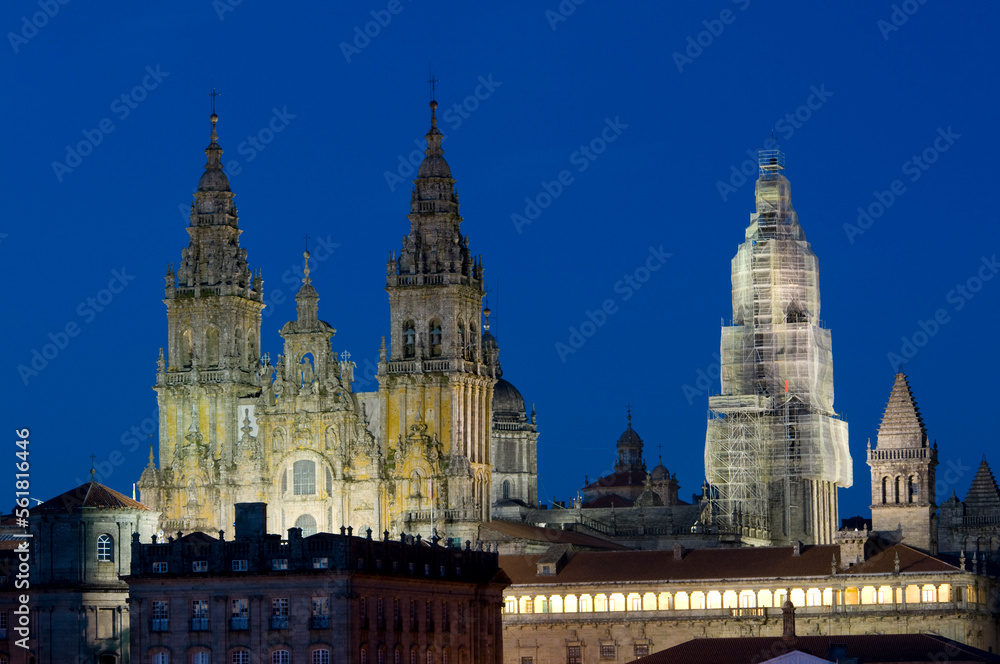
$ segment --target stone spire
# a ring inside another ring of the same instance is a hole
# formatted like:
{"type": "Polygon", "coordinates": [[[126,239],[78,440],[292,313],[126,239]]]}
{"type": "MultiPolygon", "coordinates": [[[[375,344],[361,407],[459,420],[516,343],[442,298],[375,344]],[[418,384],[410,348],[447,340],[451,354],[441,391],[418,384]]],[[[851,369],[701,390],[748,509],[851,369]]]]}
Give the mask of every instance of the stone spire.
{"type": "Polygon", "coordinates": [[[913,397],[906,375],[901,372],[896,375],[894,385],[882,419],[877,439],[877,449],[912,448],[928,448],[928,440],[922,417],[913,397]]]}
{"type": "Polygon", "coordinates": [[[389,258],[389,275],[435,275],[445,273],[459,275],[479,283],[482,278],[482,268],[477,259],[473,258],[467,246],[467,239],[461,234],[458,198],[449,166],[445,160],[441,146],[444,137],[437,126],[436,114],[437,102],[432,100],[430,107],[432,112],[430,129],[426,135],[427,147],[424,159],[419,168],[412,192],[409,219],[411,223],[410,232],[404,239],[398,259],[389,258]]]}
{"type": "Polygon", "coordinates": [[[971,508],[978,513],[987,511],[1000,512],[1000,490],[986,460],[983,459],[972,482],[970,489],[964,502],[967,510],[971,508]]]}
{"type": "MultiPolygon", "coordinates": [[[[219,145],[216,127],[218,117],[214,112],[211,116],[212,127],[210,144],[205,150],[207,161],[194,196],[195,200],[191,208],[189,232],[190,245],[182,251],[182,259],[176,273],[177,288],[225,286],[241,295],[261,301],[262,280],[250,270],[245,249],[239,247],[238,213],[233,203],[233,193],[221,162],[222,149],[219,145]]],[[[167,297],[171,296],[172,281],[168,272],[167,297]]]]}
{"type": "Polygon", "coordinates": [[[318,318],[318,307],[319,297],[317,292],[311,283],[309,263],[310,254],[307,250],[303,254],[304,264],[302,285],[296,296],[297,314],[297,319],[294,323],[295,332],[316,331],[320,329],[318,318]]]}

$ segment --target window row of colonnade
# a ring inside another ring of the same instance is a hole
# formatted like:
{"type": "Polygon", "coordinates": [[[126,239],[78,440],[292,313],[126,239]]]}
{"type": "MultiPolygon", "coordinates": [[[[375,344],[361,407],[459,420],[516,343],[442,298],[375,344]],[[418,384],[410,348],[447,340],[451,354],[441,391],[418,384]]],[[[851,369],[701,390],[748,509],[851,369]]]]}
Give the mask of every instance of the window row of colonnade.
{"type": "Polygon", "coordinates": [[[555,594],[549,595],[537,594],[505,595],[504,614],[560,613],[581,613],[623,611],[674,611],[737,608],[780,608],[788,598],[795,607],[841,606],[889,604],[919,604],[960,602],[964,600],[971,603],[977,603],[976,587],[954,587],[948,583],[912,583],[903,585],[862,585],[843,588],[821,587],[796,587],[788,589],[762,589],[656,592],[629,592],[555,594]]]}

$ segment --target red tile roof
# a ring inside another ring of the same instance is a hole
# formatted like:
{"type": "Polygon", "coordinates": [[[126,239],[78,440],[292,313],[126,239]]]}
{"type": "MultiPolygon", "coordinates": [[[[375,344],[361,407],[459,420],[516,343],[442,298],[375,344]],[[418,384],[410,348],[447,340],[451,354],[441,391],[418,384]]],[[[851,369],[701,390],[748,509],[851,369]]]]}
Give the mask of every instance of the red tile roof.
{"type": "Polygon", "coordinates": [[[832,647],[839,645],[846,648],[846,654],[840,657],[857,658],[866,664],[875,664],[897,662],[945,661],[955,664],[961,662],[1000,662],[1000,657],[940,636],[921,634],[808,636],[786,641],[781,637],[752,637],[696,639],[633,661],[637,664],[743,664],[765,662],[784,653],[796,651],[827,659],[832,647]]]}
{"type": "Polygon", "coordinates": [[[150,508],[122,494],[96,482],[91,481],[40,504],[31,509],[31,513],[56,511],[71,512],[80,508],[131,509],[145,510],[149,512],[150,508]]]}
{"type": "Polygon", "coordinates": [[[958,570],[959,568],[931,555],[912,548],[904,544],[898,544],[876,554],[867,560],[844,571],[845,574],[878,574],[893,573],[895,569],[895,561],[897,554],[899,558],[899,569],[900,573],[913,572],[953,572],[958,570]]]}
{"type": "Polygon", "coordinates": [[[552,528],[544,528],[536,526],[499,520],[495,520],[481,525],[481,539],[491,540],[489,530],[511,538],[554,544],[571,544],[586,548],[610,550],[629,550],[625,546],[587,534],[552,528]]]}
{"type": "Polygon", "coordinates": [[[656,551],[579,552],[574,555],[556,576],[536,576],[538,555],[500,556],[500,565],[515,584],[547,584],[679,580],[702,580],[744,578],[772,578],[810,576],[829,576],[831,572],[831,560],[835,555],[839,561],[839,546],[835,545],[801,546],[801,555],[793,556],[793,547],[706,549],[685,551],[681,560],[675,560],[673,550],[656,551]]]}

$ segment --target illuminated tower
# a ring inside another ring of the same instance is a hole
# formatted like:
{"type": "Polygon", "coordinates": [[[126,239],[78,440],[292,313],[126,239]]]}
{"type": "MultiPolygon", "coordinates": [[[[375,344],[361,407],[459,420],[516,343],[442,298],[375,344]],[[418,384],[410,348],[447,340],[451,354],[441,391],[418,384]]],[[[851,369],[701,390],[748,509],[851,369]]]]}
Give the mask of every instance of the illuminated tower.
{"type": "Polygon", "coordinates": [[[435,529],[441,536],[476,540],[478,522],[490,519],[492,462],[490,458],[491,402],[495,380],[492,367],[485,362],[481,352],[480,321],[484,293],[482,264],[471,254],[462,232],[455,183],[441,149],[442,135],[436,125],[436,102],[431,101],[431,127],[426,136],[428,146],[411,193],[410,228],[398,256],[390,254],[386,289],[389,295],[391,328],[389,349],[383,348],[378,374],[387,456],[387,468],[397,485],[387,512],[396,516],[391,524],[394,531],[425,532],[435,529]]]}
{"type": "Polygon", "coordinates": [[[232,508],[240,483],[233,454],[239,437],[240,405],[251,407],[260,390],[259,355],[263,279],[250,271],[246,250],[239,246],[238,216],[229,182],[223,170],[216,126],[218,115],[212,114],[211,144],[206,148],[207,162],[190,209],[189,245],[182,250],[179,269],[167,268],[164,302],[167,308],[168,340],[166,355],[161,348],[155,388],[159,407],[159,468],[155,466],[152,457],[139,482],[143,503],[161,512],[163,529],[218,529],[232,522],[232,508]]]}
{"type": "Polygon", "coordinates": [[[756,209],[732,264],[732,324],[721,329],[721,395],[708,399],[711,412],[706,438],[705,461],[711,509],[705,520],[721,531],[755,544],[780,544],[798,540],[807,543],[831,543],[838,526],[837,488],[853,484],[847,425],[833,410],[831,331],[821,327],[818,264],[792,207],[789,182],[784,175],[784,155],[778,150],[759,151],[759,178],[756,184],[756,209]]]}

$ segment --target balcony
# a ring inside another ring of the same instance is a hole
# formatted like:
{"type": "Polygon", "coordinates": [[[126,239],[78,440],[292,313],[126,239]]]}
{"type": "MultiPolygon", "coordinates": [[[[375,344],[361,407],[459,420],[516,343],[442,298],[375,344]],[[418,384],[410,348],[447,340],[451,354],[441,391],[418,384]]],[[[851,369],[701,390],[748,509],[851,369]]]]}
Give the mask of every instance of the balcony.
{"type": "Polygon", "coordinates": [[[243,630],[249,630],[249,620],[247,616],[242,617],[231,617],[230,622],[230,630],[238,631],[243,630]]]}

